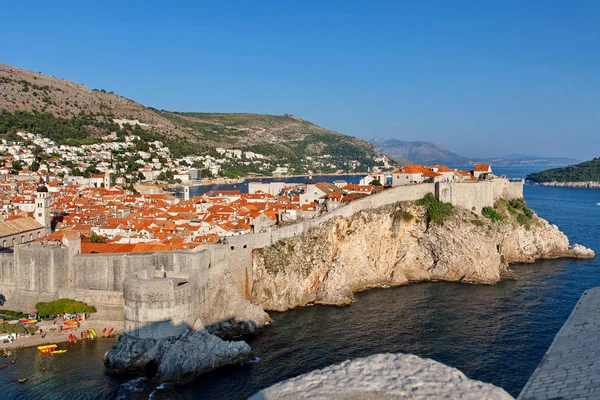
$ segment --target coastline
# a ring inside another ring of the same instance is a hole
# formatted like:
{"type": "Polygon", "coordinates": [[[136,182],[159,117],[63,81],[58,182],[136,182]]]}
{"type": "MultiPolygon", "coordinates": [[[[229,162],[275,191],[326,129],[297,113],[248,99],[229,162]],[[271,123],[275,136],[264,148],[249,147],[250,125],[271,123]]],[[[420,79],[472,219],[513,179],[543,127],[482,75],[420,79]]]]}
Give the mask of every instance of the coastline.
{"type": "MultiPolygon", "coordinates": [[[[122,333],[124,321],[104,320],[91,320],[82,321],[78,329],[66,331],[48,331],[44,339],[39,333],[33,336],[19,338],[11,343],[0,343],[0,350],[7,350],[39,346],[42,345],[64,342],[68,342],[69,338],[69,334],[75,334],[79,341],[81,332],[94,328],[97,332],[101,332],[103,328],[114,328],[113,334],[122,333]]],[[[45,329],[43,325],[41,329],[45,329]]]]}
{"type": "Polygon", "coordinates": [[[560,182],[555,181],[551,182],[528,182],[537,186],[557,187],[580,188],[585,188],[600,189],[600,182],[596,181],[578,182],[560,182]]]}
{"type": "Polygon", "coordinates": [[[197,187],[219,185],[225,185],[238,184],[250,181],[273,180],[277,180],[281,179],[307,177],[311,176],[315,177],[324,176],[355,176],[368,175],[368,172],[352,173],[344,173],[340,174],[332,173],[305,174],[283,175],[261,176],[245,176],[237,178],[216,178],[199,181],[192,181],[185,184],[169,184],[165,185],[165,189],[181,189],[186,186],[193,187],[197,187]]]}

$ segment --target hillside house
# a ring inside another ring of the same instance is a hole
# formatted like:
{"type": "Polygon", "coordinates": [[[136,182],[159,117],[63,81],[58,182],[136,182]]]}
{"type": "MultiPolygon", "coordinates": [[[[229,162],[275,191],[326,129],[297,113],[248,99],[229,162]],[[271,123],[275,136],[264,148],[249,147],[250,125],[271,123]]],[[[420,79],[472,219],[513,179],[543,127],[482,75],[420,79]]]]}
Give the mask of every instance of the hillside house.
{"type": "Polygon", "coordinates": [[[392,175],[392,186],[396,186],[405,185],[411,184],[422,183],[424,179],[423,174],[429,171],[426,167],[419,165],[408,165],[400,168],[394,171],[392,175]]]}
{"type": "Polygon", "coordinates": [[[475,164],[474,168],[473,173],[474,178],[478,179],[482,178],[482,175],[488,174],[492,174],[492,169],[490,164],[475,164]]]}

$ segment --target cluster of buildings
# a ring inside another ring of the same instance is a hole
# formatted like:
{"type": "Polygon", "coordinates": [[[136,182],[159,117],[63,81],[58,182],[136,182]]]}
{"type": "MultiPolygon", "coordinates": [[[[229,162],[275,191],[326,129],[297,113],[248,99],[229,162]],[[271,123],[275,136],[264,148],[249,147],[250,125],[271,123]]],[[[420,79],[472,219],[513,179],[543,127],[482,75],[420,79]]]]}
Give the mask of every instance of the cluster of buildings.
{"type": "MultiPolygon", "coordinates": [[[[263,175],[283,175],[295,173],[297,167],[285,162],[279,163],[274,162],[267,156],[255,152],[236,149],[216,148],[211,154],[173,158],[170,151],[161,141],[144,142],[143,150],[139,148],[140,137],[133,134],[119,137],[113,134],[103,137],[101,143],[79,145],[81,146],[59,145],[51,139],[35,134],[17,131],[18,141],[10,141],[3,139],[0,143],[0,152],[3,156],[0,163],[0,175],[14,175],[13,179],[22,180],[44,179],[51,182],[59,180],[83,187],[101,187],[104,183],[104,174],[108,172],[117,184],[129,184],[136,182],[168,181],[172,183],[185,183],[199,181],[204,177],[231,177],[231,170],[253,171],[263,175]]],[[[342,166],[335,165],[328,155],[305,157],[303,169],[328,169],[332,171],[357,168],[361,163],[352,159],[342,166]]],[[[389,166],[387,157],[375,160],[385,168],[389,166]]]]}
{"type": "Polygon", "coordinates": [[[452,182],[476,182],[482,179],[489,179],[493,178],[491,165],[487,164],[475,164],[473,170],[468,171],[456,169],[452,169],[442,165],[410,165],[404,166],[392,172],[392,186],[397,186],[410,184],[423,183],[452,182]]]}
{"type": "Polygon", "coordinates": [[[348,184],[339,180],[335,183],[315,182],[311,179],[302,184],[270,183],[249,183],[249,193],[242,193],[238,190],[221,191],[213,190],[201,196],[190,197],[190,187],[186,185],[183,198],[164,192],[157,186],[145,193],[134,193],[120,185],[111,186],[110,178],[106,177],[106,185],[102,187],[84,187],[72,184],[53,182],[42,184],[32,181],[7,180],[0,182],[0,246],[8,250],[20,244],[50,237],[59,241],[64,235],[73,234],[82,238],[82,253],[131,252],[188,249],[207,243],[226,242],[226,237],[270,230],[274,226],[314,217],[343,205],[360,197],[383,190],[382,186],[348,184]]]}
{"type": "MultiPolygon", "coordinates": [[[[429,182],[474,182],[493,176],[490,165],[476,165],[473,171],[454,170],[440,165],[427,166],[411,165],[402,167],[387,175],[383,173],[367,175],[356,185],[339,180],[329,183],[309,180],[300,184],[280,182],[249,182],[247,194],[237,190],[221,191],[213,190],[201,196],[190,197],[190,186],[185,186],[183,198],[164,192],[162,187],[151,182],[167,167],[176,171],[174,176],[185,182],[197,177],[190,172],[189,165],[201,163],[202,167],[218,172],[219,159],[209,156],[172,160],[167,149],[159,142],[149,143],[149,151],[138,151],[134,145],[135,137],[83,146],[59,146],[49,139],[28,133],[19,133],[25,142],[11,143],[4,140],[0,145],[3,164],[0,168],[0,249],[12,249],[17,245],[51,237],[58,240],[66,234],[82,237],[82,253],[131,252],[188,249],[207,243],[226,242],[227,237],[271,230],[276,226],[314,217],[333,210],[359,198],[377,193],[388,187],[429,182]],[[114,153],[132,157],[139,166],[138,170],[127,174],[115,169],[114,153]],[[81,171],[92,166],[103,173],[91,174],[87,177],[72,174],[74,167],[81,171]],[[139,174],[141,180],[150,182],[133,187],[127,186],[129,175],[139,174]],[[48,156],[40,162],[39,149],[48,156]],[[14,170],[15,162],[22,166],[18,172],[14,170]]],[[[249,162],[267,162],[265,157],[257,153],[217,148],[215,153],[225,160],[245,160],[249,162]]]]}

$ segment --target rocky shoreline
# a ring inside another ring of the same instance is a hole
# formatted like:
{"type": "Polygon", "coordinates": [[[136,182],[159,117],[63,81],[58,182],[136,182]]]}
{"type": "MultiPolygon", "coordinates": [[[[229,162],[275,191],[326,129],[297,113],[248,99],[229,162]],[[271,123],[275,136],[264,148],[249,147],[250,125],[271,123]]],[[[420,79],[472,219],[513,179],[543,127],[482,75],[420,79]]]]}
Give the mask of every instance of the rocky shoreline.
{"type": "MultiPolygon", "coordinates": [[[[558,228],[527,209],[517,211],[505,202],[496,211],[500,217],[495,221],[457,206],[440,224],[431,221],[426,207],[410,201],[392,204],[357,213],[349,217],[330,220],[296,237],[281,240],[271,246],[253,250],[252,283],[249,301],[265,310],[283,311],[312,303],[336,305],[350,304],[355,292],[384,285],[397,286],[432,280],[483,284],[494,284],[504,279],[517,277],[510,269],[510,263],[532,263],[537,260],[562,257],[594,258],[594,251],[579,245],[571,245],[567,237],[558,228]]],[[[227,331],[236,327],[235,335],[242,334],[234,322],[209,329],[190,330],[181,336],[161,339],[145,339],[124,335],[104,357],[108,372],[149,376],[160,382],[188,381],[201,374],[225,365],[235,364],[251,359],[251,348],[243,341],[226,342],[219,337],[231,337],[227,331]]]]}
{"type": "Polygon", "coordinates": [[[297,237],[282,240],[270,247],[255,250],[253,257],[253,283],[251,301],[267,310],[282,311],[312,303],[340,305],[348,304],[352,301],[354,292],[384,285],[399,286],[411,283],[434,280],[484,284],[494,284],[503,279],[516,277],[509,267],[509,263],[531,263],[537,260],[563,257],[582,258],[594,258],[594,251],[578,245],[571,246],[567,237],[554,225],[535,215],[525,224],[520,223],[516,214],[504,211],[502,222],[495,223],[484,217],[456,206],[452,215],[441,225],[427,221],[428,217],[425,209],[414,202],[403,202],[358,213],[350,217],[329,221],[297,237]]]}
{"type": "Polygon", "coordinates": [[[560,182],[554,181],[552,182],[544,182],[534,183],[532,184],[540,186],[556,187],[560,187],[581,188],[600,188],[600,182],[595,181],[581,182],[560,182]]]}

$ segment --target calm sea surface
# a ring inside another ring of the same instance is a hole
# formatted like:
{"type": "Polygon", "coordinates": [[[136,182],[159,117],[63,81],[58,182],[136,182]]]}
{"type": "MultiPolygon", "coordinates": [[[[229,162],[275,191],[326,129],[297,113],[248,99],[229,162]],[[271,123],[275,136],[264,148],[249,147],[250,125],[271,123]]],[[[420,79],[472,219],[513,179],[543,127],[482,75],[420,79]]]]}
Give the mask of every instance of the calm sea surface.
{"type": "MultiPolygon", "coordinates": [[[[600,261],[552,260],[529,265],[514,265],[513,269],[522,278],[487,286],[437,282],[415,284],[404,287],[372,290],[356,294],[354,303],[348,307],[314,306],[271,315],[275,322],[259,335],[246,339],[254,351],[258,361],[242,366],[225,368],[206,375],[191,384],[183,386],[170,386],[154,391],[153,399],[244,399],[261,389],[281,380],[348,359],[384,352],[404,352],[430,358],[460,369],[469,377],[498,385],[516,396],[534,370],[583,291],[600,284],[600,261]]],[[[104,374],[102,357],[112,343],[100,340],[92,343],[65,344],[69,353],[55,356],[42,356],[34,348],[15,351],[17,362],[0,371],[0,398],[48,399],[113,398],[122,381],[104,374]],[[23,385],[15,382],[21,376],[30,378],[23,385]]],[[[600,190],[525,186],[525,197],[529,205],[541,216],[556,224],[575,242],[591,247],[598,253],[600,249],[600,190]]],[[[503,167],[495,170],[514,178],[543,168],[535,167],[503,167]]]]}

